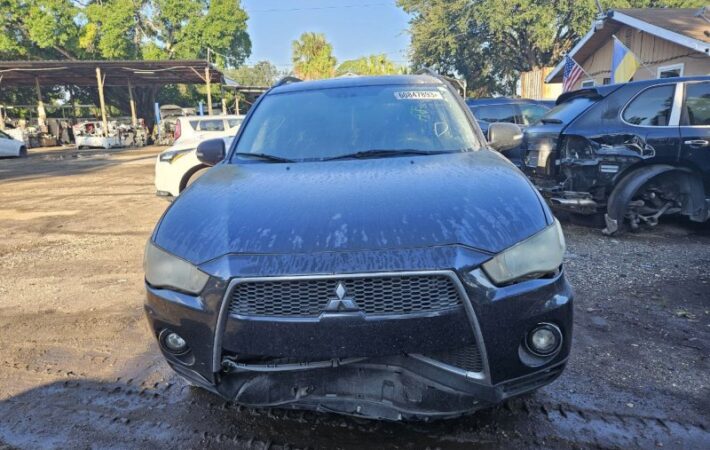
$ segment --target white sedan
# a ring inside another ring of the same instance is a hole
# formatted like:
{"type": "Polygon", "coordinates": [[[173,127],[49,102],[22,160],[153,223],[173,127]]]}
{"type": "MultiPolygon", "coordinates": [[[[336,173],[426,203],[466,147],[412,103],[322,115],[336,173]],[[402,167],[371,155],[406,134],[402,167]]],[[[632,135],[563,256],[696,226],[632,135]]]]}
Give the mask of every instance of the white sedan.
{"type": "Polygon", "coordinates": [[[24,143],[20,141],[14,139],[10,136],[4,132],[0,131],[0,157],[23,157],[27,156],[27,149],[24,143]]]}
{"type": "Polygon", "coordinates": [[[243,121],[243,116],[195,116],[193,117],[179,117],[176,127],[176,139],[174,145],[163,152],[157,158],[155,170],[155,183],[157,196],[176,197],[209,168],[199,161],[196,155],[196,147],[204,140],[222,137],[227,147],[243,121]]]}

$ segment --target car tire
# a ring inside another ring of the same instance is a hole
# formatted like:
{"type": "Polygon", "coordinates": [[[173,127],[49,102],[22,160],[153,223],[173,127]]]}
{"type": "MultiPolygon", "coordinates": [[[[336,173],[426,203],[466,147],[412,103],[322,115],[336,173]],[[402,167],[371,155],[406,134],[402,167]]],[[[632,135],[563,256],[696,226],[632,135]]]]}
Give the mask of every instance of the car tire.
{"type": "Polygon", "coordinates": [[[23,158],[28,156],[27,149],[25,145],[21,146],[19,150],[18,157],[23,158]]]}

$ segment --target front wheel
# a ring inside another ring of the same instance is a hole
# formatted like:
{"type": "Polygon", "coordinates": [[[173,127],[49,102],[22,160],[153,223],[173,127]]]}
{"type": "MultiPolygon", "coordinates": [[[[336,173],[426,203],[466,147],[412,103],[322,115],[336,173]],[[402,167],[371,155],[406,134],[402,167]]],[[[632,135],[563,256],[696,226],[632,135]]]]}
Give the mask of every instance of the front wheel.
{"type": "Polygon", "coordinates": [[[622,182],[613,191],[609,198],[605,219],[607,227],[602,231],[608,235],[618,233],[626,230],[637,231],[645,227],[655,227],[662,216],[675,215],[682,213],[686,208],[689,198],[687,174],[679,171],[669,171],[646,180],[639,179],[635,184],[633,179],[626,183],[622,182]]]}

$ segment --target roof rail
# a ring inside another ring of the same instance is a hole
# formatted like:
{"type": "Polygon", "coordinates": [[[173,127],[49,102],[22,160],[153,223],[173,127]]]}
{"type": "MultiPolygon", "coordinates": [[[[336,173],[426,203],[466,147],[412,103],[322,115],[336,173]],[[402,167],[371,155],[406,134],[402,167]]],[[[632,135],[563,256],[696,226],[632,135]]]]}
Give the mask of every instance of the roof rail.
{"type": "Polygon", "coordinates": [[[303,80],[294,76],[285,76],[276,82],[272,87],[276,87],[292,83],[299,82],[303,81],[303,80]]]}

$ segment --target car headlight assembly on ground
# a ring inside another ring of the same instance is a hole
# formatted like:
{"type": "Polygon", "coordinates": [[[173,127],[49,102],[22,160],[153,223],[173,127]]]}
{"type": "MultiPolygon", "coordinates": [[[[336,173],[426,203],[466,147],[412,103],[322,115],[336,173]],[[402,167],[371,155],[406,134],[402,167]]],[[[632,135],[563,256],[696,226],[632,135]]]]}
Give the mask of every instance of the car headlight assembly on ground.
{"type": "Polygon", "coordinates": [[[172,162],[183,156],[188,153],[193,151],[196,149],[186,149],[184,150],[168,151],[160,154],[159,159],[162,162],[172,162]]]}
{"type": "Polygon", "coordinates": [[[199,294],[207,283],[209,276],[188,262],[169,253],[159,248],[149,241],[146,247],[144,261],[145,278],[148,284],[157,288],[171,288],[183,292],[191,294],[199,294]]]}
{"type": "Polygon", "coordinates": [[[559,222],[554,219],[554,223],[531,237],[515,245],[500,253],[483,265],[483,269],[496,285],[503,285],[539,277],[557,270],[561,266],[566,246],[564,236],[559,222]]]}

